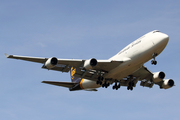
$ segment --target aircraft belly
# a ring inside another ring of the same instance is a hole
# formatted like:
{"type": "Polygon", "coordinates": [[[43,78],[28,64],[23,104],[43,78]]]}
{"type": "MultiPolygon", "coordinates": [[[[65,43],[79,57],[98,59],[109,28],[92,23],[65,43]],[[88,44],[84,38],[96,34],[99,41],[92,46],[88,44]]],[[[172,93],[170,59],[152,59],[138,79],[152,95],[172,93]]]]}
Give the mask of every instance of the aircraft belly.
{"type": "Polygon", "coordinates": [[[101,87],[101,85],[97,85],[96,82],[97,81],[95,81],[84,79],[81,83],[82,90],[83,89],[88,89],[97,88],[101,87]]]}
{"type": "Polygon", "coordinates": [[[133,65],[121,66],[118,67],[114,69],[107,74],[108,75],[104,77],[109,78],[110,78],[119,80],[125,77],[126,77],[134,72],[139,69],[142,65],[143,64],[139,64],[134,66],[133,65]]]}

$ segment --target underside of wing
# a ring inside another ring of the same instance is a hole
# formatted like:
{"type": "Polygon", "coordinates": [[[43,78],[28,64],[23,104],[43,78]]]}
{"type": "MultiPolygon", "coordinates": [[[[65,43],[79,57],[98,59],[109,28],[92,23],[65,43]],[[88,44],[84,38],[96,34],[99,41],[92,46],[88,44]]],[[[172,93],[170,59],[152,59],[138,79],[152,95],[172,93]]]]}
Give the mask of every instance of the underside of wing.
{"type": "Polygon", "coordinates": [[[153,73],[150,71],[144,66],[141,67],[141,68],[132,74],[132,76],[136,77],[137,80],[141,81],[140,85],[144,87],[147,87],[152,88],[152,87],[154,84],[153,79],[152,81],[153,77],[153,73]]]}
{"type": "Polygon", "coordinates": [[[134,76],[138,78],[140,79],[138,80],[148,79],[146,80],[151,80],[153,76],[153,73],[148,70],[145,66],[142,66],[141,68],[132,74],[134,76]]]}

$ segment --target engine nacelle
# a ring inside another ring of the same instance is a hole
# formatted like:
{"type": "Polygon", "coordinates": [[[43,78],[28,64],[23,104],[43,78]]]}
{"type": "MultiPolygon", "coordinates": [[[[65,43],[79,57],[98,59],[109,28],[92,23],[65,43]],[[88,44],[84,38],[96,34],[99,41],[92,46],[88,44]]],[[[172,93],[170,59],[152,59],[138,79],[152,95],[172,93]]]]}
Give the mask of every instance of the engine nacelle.
{"type": "Polygon", "coordinates": [[[165,78],[165,73],[163,72],[155,72],[157,73],[153,73],[153,82],[156,83],[160,82],[161,81],[165,78]]]}
{"type": "Polygon", "coordinates": [[[56,57],[51,57],[53,58],[49,58],[45,63],[44,66],[49,69],[53,68],[53,66],[54,68],[56,64],[57,66],[58,60],[56,57]]]}
{"type": "Polygon", "coordinates": [[[162,87],[162,88],[167,89],[172,87],[173,85],[174,87],[174,81],[171,79],[166,79],[168,80],[163,80],[162,87]]]}
{"type": "Polygon", "coordinates": [[[98,62],[96,62],[98,61],[94,58],[87,60],[84,62],[84,66],[83,67],[87,70],[91,69],[96,66],[98,62]]]}

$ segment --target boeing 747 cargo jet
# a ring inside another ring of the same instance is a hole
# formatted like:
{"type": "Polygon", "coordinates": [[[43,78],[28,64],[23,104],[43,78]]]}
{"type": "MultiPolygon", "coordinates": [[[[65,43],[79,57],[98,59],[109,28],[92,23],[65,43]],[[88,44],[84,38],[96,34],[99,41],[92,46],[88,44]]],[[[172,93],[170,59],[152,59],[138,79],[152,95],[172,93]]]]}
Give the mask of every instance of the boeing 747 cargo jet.
{"type": "Polygon", "coordinates": [[[70,91],[81,90],[93,91],[97,91],[97,88],[102,87],[108,88],[107,87],[113,84],[112,88],[118,90],[122,86],[126,86],[128,90],[133,90],[134,87],[136,87],[137,82],[140,81],[140,86],[152,88],[154,84],[155,85],[159,85],[160,89],[166,89],[170,88],[174,86],[174,81],[171,79],[165,79],[165,73],[161,71],[159,72],[152,72],[145,67],[143,64],[152,59],[151,64],[156,65],[157,61],[154,59],[164,50],[169,40],[169,36],[157,30],[153,31],[148,33],[131,43],[115,55],[107,60],[99,60],[92,58],[87,60],[81,59],[59,59],[55,57],[48,58],[34,57],[11,55],[5,54],[7,58],[19,59],[27,61],[41,63],[43,64],[42,68],[50,70],[65,72],[70,72],[71,78],[71,82],[47,81],[42,81],[42,83],[45,83],[64,87],[69,88],[70,91]]]}

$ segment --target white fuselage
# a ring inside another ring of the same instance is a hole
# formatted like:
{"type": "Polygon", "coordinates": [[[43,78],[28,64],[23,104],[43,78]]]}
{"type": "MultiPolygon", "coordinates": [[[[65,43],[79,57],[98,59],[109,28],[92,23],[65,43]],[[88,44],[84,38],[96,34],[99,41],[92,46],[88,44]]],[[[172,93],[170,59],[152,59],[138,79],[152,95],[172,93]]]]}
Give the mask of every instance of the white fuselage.
{"type": "Polygon", "coordinates": [[[148,33],[131,43],[110,59],[111,60],[121,60],[125,62],[109,72],[106,77],[109,78],[118,79],[118,80],[123,78],[131,74],[137,70],[145,63],[151,59],[152,59],[154,53],[158,55],[163,51],[167,44],[169,39],[168,35],[165,34],[158,31],[153,31],[148,33]]]}
{"type": "MultiPolygon", "coordinates": [[[[110,78],[120,80],[129,75],[130,75],[136,71],[145,63],[153,58],[153,55],[154,53],[158,55],[163,51],[167,44],[169,40],[169,36],[156,30],[151,32],[150,32],[141,37],[128,45],[118,53],[114,56],[109,59],[110,60],[124,61],[124,62],[112,70],[107,74],[105,74],[104,78],[110,78]]],[[[87,86],[83,88],[96,88],[101,86],[99,85],[97,85],[95,81],[84,79],[83,83],[82,81],[82,86],[87,86]],[[89,82],[95,83],[93,84],[95,85],[90,85],[89,82]]]]}

